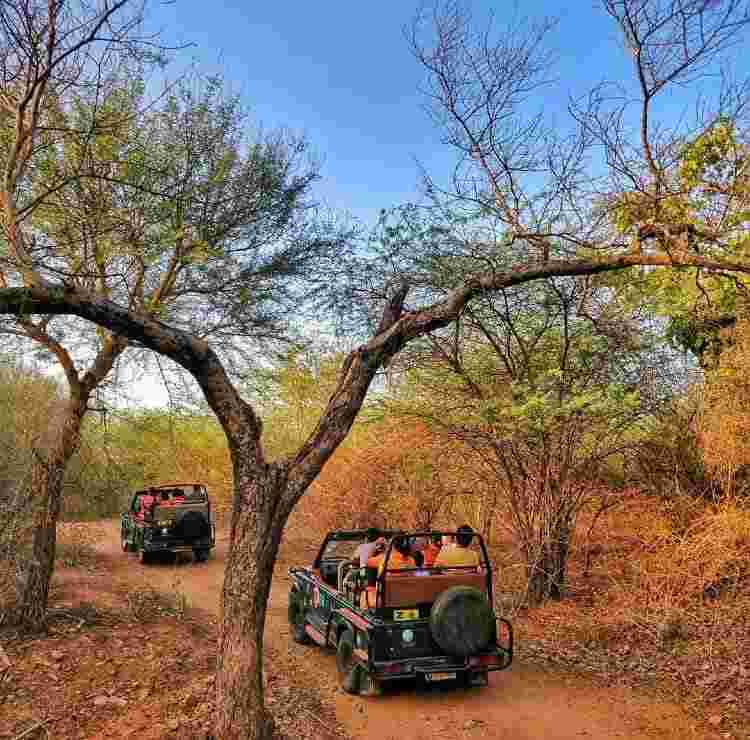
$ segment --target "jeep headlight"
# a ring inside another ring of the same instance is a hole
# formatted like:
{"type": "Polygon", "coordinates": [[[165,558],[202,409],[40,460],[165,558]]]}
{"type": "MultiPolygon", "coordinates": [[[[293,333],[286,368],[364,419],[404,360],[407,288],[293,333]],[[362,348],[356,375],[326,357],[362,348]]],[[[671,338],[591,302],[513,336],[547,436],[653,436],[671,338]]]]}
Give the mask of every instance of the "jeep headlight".
{"type": "Polygon", "coordinates": [[[402,630],[402,639],[403,643],[408,644],[413,643],[415,639],[415,635],[414,631],[410,629],[402,630]]]}

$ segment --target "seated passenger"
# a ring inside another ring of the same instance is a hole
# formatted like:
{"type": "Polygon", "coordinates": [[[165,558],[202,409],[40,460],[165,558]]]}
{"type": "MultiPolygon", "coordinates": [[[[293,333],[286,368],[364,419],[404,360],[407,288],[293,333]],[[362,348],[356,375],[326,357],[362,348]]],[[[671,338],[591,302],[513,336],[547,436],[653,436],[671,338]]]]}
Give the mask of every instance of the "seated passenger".
{"type": "Polygon", "coordinates": [[[153,513],[153,508],[156,501],[155,497],[150,494],[145,494],[139,497],[139,510],[137,513],[138,518],[144,519],[148,516],[153,513]]]}
{"type": "Polygon", "coordinates": [[[365,537],[365,541],[356,548],[352,560],[358,560],[359,568],[366,568],[368,559],[374,554],[378,547],[378,540],[380,539],[378,529],[370,527],[366,530],[365,537]]]}
{"type": "Polygon", "coordinates": [[[452,535],[442,535],[441,540],[441,548],[450,548],[455,547],[455,537],[452,535]]]}
{"type": "Polygon", "coordinates": [[[373,554],[367,559],[366,564],[367,569],[375,569],[376,573],[378,569],[379,569],[385,554],[386,542],[385,538],[381,536],[375,542],[375,546],[373,554]]]}
{"type": "Polygon", "coordinates": [[[424,561],[424,566],[429,568],[433,566],[437,557],[441,551],[441,536],[436,534],[432,536],[431,541],[423,551],[424,561]]]}
{"type": "Polygon", "coordinates": [[[463,525],[458,528],[456,538],[456,544],[452,547],[443,547],[435,560],[434,567],[479,567],[480,563],[480,559],[478,553],[472,550],[468,549],[472,540],[473,529],[468,525],[463,525]]]}
{"type": "Polygon", "coordinates": [[[375,608],[376,594],[376,579],[384,558],[386,545],[386,541],[381,535],[375,542],[375,552],[366,560],[367,584],[366,588],[362,593],[362,608],[375,608]]]}
{"type": "MultiPolygon", "coordinates": [[[[410,544],[407,537],[396,535],[393,540],[393,544],[387,564],[388,571],[396,570],[411,569],[416,568],[416,563],[410,552],[410,544]]],[[[378,569],[378,575],[382,574],[386,565],[384,558],[378,569]]]]}

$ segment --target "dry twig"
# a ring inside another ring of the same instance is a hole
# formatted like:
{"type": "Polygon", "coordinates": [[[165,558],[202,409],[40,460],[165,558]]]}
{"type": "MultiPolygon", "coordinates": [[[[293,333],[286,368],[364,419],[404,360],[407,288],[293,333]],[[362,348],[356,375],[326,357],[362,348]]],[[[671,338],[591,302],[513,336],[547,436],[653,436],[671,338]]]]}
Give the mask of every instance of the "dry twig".
{"type": "Polygon", "coordinates": [[[36,721],[32,726],[23,731],[19,734],[15,736],[12,740],[21,740],[37,730],[44,727],[50,720],[36,721]]]}

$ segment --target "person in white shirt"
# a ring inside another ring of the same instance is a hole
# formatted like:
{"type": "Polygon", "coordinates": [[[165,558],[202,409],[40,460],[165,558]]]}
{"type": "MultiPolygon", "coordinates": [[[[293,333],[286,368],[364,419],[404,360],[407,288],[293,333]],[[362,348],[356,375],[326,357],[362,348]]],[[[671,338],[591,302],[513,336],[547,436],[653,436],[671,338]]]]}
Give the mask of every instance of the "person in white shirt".
{"type": "Polygon", "coordinates": [[[378,540],[380,536],[380,532],[375,528],[370,528],[366,529],[365,537],[365,541],[356,548],[352,559],[358,559],[360,568],[365,568],[367,565],[367,561],[375,552],[379,544],[378,540]]]}

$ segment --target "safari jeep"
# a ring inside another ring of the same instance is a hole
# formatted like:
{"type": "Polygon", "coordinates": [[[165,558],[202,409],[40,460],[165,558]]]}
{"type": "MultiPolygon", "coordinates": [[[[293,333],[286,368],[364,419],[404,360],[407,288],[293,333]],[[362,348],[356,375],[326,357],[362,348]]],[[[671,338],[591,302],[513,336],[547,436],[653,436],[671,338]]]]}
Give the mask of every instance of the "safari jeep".
{"type": "Polygon", "coordinates": [[[142,563],[148,563],[154,553],[193,552],[195,561],[201,562],[207,559],[211,548],[215,547],[215,527],[211,519],[210,501],[205,486],[200,483],[158,485],[135,492],[128,510],[121,515],[121,543],[124,552],[138,552],[142,563]]]}
{"type": "MultiPolygon", "coordinates": [[[[396,570],[387,568],[394,542],[387,544],[382,574],[370,568],[366,577],[352,558],[356,547],[364,541],[365,530],[339,530],[327,534],[311,567],[290,568],[289,575],[292,582],[289,598],[288,616],[292,638],[299,643],[311,642],[336,648],[338,669],[343,689],[352,694],[374,695],[380,692],[383,682],[414,678],[426,682],[459,681],[466,685],[487,685],[487,672],[502,670],[510,666],[513,655],[513,630],[508,620],[496,616],[493,607],[492,572],[483,539],[475,532],[471,546],[480,556],[481,568],[428,567],[396,570]]],[[[409,538],[426,538],[435,533],[406,533],[409,538]]]]}

